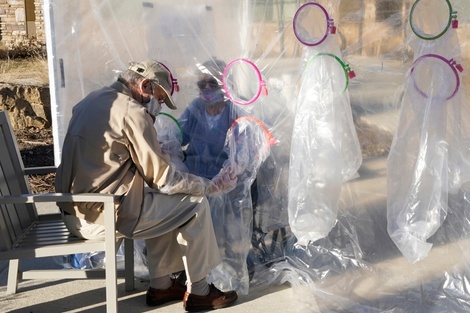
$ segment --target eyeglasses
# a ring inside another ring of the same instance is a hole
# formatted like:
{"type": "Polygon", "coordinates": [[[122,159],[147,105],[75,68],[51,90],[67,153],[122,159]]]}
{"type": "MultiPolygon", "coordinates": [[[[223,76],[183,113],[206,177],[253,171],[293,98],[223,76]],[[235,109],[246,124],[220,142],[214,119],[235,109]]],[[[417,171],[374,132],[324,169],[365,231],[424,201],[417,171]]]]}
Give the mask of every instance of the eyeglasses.
{"type": "Polygon", "coordinates": [[[197,85],[199,89],[204,89],[208,84],[210,89],[215,89],[219,87],[219,85],[218,81],[214,78],[211,78],[207,80],[202,80],[197,82],[197,85]]]}

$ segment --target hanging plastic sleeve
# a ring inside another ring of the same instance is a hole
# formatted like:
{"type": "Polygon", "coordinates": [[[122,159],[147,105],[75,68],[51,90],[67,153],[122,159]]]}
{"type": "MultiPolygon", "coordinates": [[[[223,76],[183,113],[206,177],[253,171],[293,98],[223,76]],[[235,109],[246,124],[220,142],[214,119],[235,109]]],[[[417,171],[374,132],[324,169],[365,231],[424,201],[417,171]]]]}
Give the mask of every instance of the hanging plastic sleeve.
{"type": "Polygon", "coordinates": [[[458,24],[457,15],[457,11],[452,11],[451,15],[452,19],[452,28],[456,29],[457,27],[458,29],[459,22],[458,24]]]}

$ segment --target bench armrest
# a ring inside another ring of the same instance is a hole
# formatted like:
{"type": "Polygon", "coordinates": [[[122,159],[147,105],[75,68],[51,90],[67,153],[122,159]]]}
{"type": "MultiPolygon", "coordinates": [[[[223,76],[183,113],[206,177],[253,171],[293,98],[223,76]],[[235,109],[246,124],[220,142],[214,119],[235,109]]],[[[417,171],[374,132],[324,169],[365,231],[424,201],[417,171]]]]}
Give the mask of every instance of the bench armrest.
{"type": "Polygon", "coordinates": [[[19,203],[27,203],[50,202],[87,202],[116,203],[115,196],[110,194],[90,193],[73,194],[69,193],[45,193],[43,194],[24,194],[16,196],[0,196],[0,204],[19,203]]]}
{"type": "Polygon", "coordinates": [[[24,168],[24,174],[27,175],[42,175],[46,174],[55,173],[55,172],[57,168],[54,166],[42,166],[40,167],[30,167],[24,168]]]}
{"type": "Polygon", "coordinates": [[[96,202],[103,203],[104,215],[104,223],[107,231],[105,233],[105,240],[108,242],[115,242],[115,223],[116,219],[115,208],[115,204],[118,200],[118,198],[111,194],[89,193],[74,194],[68,193],[45,193],[43,194],[28,194],[5,196],[0,196],[0,204],[20,204],[44,202],[96,202]]]}

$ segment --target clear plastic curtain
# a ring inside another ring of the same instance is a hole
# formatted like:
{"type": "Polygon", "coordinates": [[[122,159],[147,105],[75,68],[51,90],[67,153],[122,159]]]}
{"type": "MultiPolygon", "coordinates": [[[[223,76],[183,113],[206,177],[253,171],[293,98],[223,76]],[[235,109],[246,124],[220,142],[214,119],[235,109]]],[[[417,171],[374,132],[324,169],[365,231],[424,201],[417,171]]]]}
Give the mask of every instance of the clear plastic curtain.
{"type": "MultiPolygon", "coordinates": [[[[212,273],[220,284],[229,288],[242,276],[242,290],[248,293],[281,283],[291,284],[301,312],[464,312],[470,310],[470,296],[468,292],[470,209],[467,161],[470,128],[468,107],[470,62],[470,3],[466,0],[426,0],[444,5],[431,20],[427,12],[416,15],[417,31],[423,38],[441,30],[435,23],[447,17],[440,14],[449,2],[457,13],[458,28],[449,27],[438,39],[419,38],[410,27],[410,14],[415,0],[317,0],[334,19],[336,31],[318,46],[306,47],[294,35],[293,19],[297,9],[308,1],[207,0],[160,1],[79,0],[45,0],[55,154],[58,161],[72,107],[90,91],[111,84],[130,61],[152,58],[164,63],[178,80],[180,91],[173,94],[178,111],[163,110],[178,121],[191,102],[201,96],[198,83],[201,64],[215,57],[227,63],[243,57],[258,67],[267,91],[250,104],[233,103],[232,112],[260,120],[277,140],[258,167],[248,196],[247,185],[254,177],[240,181],[240,192],[232,200],[247,207],[243,240],[237,240],[248,259],[236,263],[245,273],[225,270],[212,273]],[[306,202],[305,210],[319,210],[326,197],[337,211],[325,210],[315,217],[306,217],[303,234],[322,232],[312,240],[296,234],[289,219],[301,206],[289,201],[302,193],[316,199],[306,202]],[[455,79],[454,71],[440,58],[429,57],[416,61],[427,54],[434,54],[462,65],[463,71],[456,70],[461,84],[452,99],[433,97],[442,91],[453,94],[455,79]],[[342,92],[326,92],[344,83],[346,78],[336,59],[319,53],[330,53],[349,65],[356,75],[342,92]],[[323,174],[331,190],[309,188],[314,171],[323,174]],[[362,162],[357,170],[357,147],[355,132],[360,146],[362,162]],[[305,141],[320,133],[330,140],[305,141]],[[425,245],[425,250],[415,250],[414,238],[425,245]],[[313,119],[313,107],[324,120],[313,119]],[[317,159],[311,154],[313,144],[317,144],[317,159]],[[303,175],[307,178],[293,183],[292,179],[303,175]],[[334,154],[325,149],[329,146],[338,148],[334,154]],[[303,167],[291,167],[297,160],[303,167]],[[397,231],[414,236],[394,235],[397,231]],[[256,199],[250,192],[256,187],[256,199]]],[[[162,146],[173,152],[175,165],[181,160],[179,140],[173,120],[161,115],[160,131],[162,146]]],[[[262,149],[255,145],[253,150],[236,149],[238,155],[256,159],[251,153],[262,149]]],[[[248,88],[248,96],[257,93],[250,80],[239,86],[248,88]]],[[[224,214],[213,220],[216,227],[228,219],[224,214]]],[[[224,150],[226,137],[224,133],[221,146],[227,158],[234,150],[224,150]]],[[[143,245],[137,244],[136,255],[144,258],[143,245]]],[[[228,210],[227,202],[221,202],[221,208],[228,210]]]]}

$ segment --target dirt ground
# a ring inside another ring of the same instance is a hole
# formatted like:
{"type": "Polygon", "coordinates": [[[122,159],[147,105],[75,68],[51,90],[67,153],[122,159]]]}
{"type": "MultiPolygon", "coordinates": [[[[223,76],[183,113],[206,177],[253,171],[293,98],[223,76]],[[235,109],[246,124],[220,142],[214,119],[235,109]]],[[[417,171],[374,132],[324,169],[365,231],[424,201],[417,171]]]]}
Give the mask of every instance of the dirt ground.
{"type": "MultiPolygon", "coordinates": [[[[50,166],[54,166],[54,156],[52,128],[42,129],[31,127],[30,128],[16,129],[15,134],[22,159],[25,167],[50,166]]],[[[47,59],[43,57],[34,57],[19,59],[0,59],[0,82],[5,83],[23,85],[45,86],[48,85],[48,76],[47,59]]],[[[31,192],[35,193],[54,192],[54,181],[55,173],[44,175],[34,175],[29,178],[30,182],[31,192]]]]}

